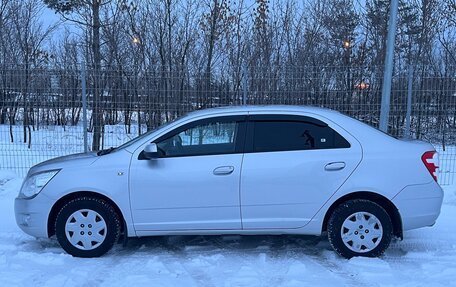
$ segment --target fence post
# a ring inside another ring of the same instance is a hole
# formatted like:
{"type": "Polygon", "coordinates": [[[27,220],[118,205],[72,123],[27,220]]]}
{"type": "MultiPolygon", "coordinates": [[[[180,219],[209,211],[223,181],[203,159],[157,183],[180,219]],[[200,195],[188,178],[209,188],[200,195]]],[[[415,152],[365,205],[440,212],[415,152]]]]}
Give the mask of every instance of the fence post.
{"type": "Polygon", "coordinates": [[[86,74],[85,61],[83,61],[81,65],[81,85],[82,89],[81,94],[82,99],[83,117],[83,130],[84,152],[87,153],[88,151],[88,147],[87,116],[87,104],[86,83],[86,74]]]}
{"type": "Polygon", "coordinates": [[[407,102],[406,117],[405,136],[406,138],[410,138],[411,118],[412,101],[413,81],[413,66],[410,64],[408,68],[408,78],[407,97],[407,102]]]}
{"type": "Polygon", "coordinates": [[[385,132],[388,132],[388,128],[390,105],[391,92],[392,78],[393,69],[394,49],[395,40],[396,32],[397,18],[398,8],[398,0],[391,0],[391,3],[388,27],[388,31],[386,45],[385,67],[383,81],[382,94],[380,116],[380,120],[379,129],[385,132]]]}
{"type": "Polygon", "coordinates": [[[242,66],[243,84],[243,92],[242,101],[242,105],[247,105],[248,89],[247,84],[248,86],[248,81],[247,76],[248,78],[247,69],[245,62],[244,62],[242,66]]]}

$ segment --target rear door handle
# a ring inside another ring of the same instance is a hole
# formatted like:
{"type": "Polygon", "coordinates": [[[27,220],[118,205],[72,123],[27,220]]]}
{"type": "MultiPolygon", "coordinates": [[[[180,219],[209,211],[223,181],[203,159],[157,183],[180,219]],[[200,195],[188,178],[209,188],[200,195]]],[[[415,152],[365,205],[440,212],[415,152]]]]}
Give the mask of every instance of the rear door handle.
{"type": "Polygon", "coordinates": [[[216,175],[227,175],[231,174],[234,170],[234,167],[232,166],[222,166],[218,167],[213,170],[213,174],[216,175]]]}
{"type": "Polygon", "coordinates": [[[344,166],[346,165],[345,162],[331,162],[333,163],[329,163],[325,166],[325,170],[330,171],[334,171],[341,170],[346,167],[344,166]]]}

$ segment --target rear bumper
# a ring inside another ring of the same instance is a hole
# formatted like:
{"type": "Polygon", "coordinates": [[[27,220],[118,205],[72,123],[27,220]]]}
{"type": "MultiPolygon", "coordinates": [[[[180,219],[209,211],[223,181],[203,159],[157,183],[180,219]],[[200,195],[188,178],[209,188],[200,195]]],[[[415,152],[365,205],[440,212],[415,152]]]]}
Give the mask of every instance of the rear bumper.
{"type": "Polygon", "coordinates": [[[411,185],[406,187],[394,197],[392,201],[398,209],[401,216],[403,229],[404,231],[422,227],[434,225],[440,213],[443,199],[443,189],[434,181],[427,184],[415,185],[411,185]]]}
{"type": "Polygon", "coordinates": [[[53,201],[41,194],[40,194],[34,198],[30,199],[15,198],[15,216],[17,225],[26,233],[30,235],[35,237],[42,238],[48,237],[48,232],[47,228],[48,218],[49,213],[52,207],[53,201]]]}

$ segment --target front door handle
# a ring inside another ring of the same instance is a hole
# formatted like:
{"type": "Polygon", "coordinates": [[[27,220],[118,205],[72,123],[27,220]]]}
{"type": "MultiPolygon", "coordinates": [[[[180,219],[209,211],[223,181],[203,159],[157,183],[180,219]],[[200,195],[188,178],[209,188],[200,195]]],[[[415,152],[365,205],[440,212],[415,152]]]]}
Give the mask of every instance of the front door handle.
{"type": "Polygon", "coordinates": [[[325,166],[325,170],[328,171],[334,171],[341,170],[346,167],[344,166],[346,165],[345,162],[331,162],[333,163],[329,163],[325,166]]]}
{"type": "Polygon", "coordinates": [[[213,170],[213,174],[216,175],[227,175],[231,174],[234,170],[234,167],[232,166],[222,166],[218,167],[213,170]]]}

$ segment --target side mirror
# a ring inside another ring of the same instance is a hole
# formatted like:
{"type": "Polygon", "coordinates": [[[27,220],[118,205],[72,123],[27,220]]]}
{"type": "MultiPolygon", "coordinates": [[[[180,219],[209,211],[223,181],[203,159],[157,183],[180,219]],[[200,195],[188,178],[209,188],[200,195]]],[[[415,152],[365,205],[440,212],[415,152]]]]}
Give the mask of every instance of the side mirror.
{"type": "Polygon", "coordinates": [[[146,159],[156,159],[159,157],[157,145],[154,143],[150,143],[144,148],[143,153],[143,157],[146,159]]]}

